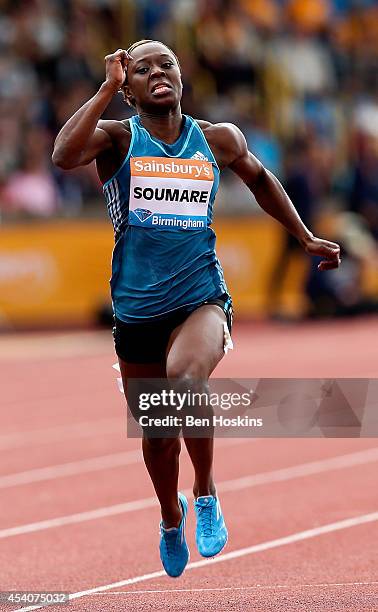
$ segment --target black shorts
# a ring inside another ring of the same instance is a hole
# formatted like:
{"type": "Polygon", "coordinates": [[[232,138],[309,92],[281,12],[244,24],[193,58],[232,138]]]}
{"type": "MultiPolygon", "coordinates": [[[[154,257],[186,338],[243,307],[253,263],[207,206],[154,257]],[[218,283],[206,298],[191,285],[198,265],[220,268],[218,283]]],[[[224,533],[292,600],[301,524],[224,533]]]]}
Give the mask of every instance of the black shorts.
{"type": "Polygon", "coordinates": [[[156,320],[150,319],[145,322],[131,323],[126,323],[114,317],[115,323],[113,329],[113,334],[116,354],[125,362],[134,363],[148,363],[165,362],[166,351],[170,336],[174,329],[185,321],[191,313],[199,307],[205,304],[213,304],[218,306],[225,312],[228,328],[231,334],[233,311],[232,302],[229,294],[225,293],[215,298],[209,299],[194,306],[188,306],[177,309],[163,318],[156,320]]]}

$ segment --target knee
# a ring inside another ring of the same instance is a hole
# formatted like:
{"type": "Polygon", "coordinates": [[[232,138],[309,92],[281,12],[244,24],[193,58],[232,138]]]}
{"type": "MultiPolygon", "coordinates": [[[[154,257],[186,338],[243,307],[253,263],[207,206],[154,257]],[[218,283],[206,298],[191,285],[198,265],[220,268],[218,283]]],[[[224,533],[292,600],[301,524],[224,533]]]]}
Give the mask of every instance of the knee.
{"type": "Polygon", "coordinates": [[[167,360],[166,369],[168,381],[170,380],[184,384],[189,387],[198,386],[198,385],[203,386],[203,383],[207,381],[208,377],[208,366],[199,360],[194,358],[188,358],[184,360],[167,360]]]}

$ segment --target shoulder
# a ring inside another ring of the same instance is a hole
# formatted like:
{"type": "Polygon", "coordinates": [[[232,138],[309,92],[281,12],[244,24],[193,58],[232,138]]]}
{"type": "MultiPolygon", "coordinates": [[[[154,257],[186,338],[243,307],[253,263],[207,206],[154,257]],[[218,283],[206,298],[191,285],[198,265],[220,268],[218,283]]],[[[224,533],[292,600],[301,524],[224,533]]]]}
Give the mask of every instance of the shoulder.
{"type": "Polygon", "coordinates": [[[203,120],[195,120],[202,130],[209,145],[218,156],[221,157],[223,167],[227,166],[234,162],[238,158],[248,154],[247,144],[244,136],[241,130],[234,124],[226,122],[214,124],[203,120]]]}
{"type": "Polygon", "coordinates": [[[127,154],[131,141],[131,133],[130,120],[100,120],[97,124],[97,130],[101,133],[106,133],[106,137],[110,138],[112,145],[111,150],[117,157],[118,155],[122,158],[127,154]]]}
{"type": "Polygon", "coordinates": [[[130,120],[127,119],[122,121],[118,120],[99,120],[97,124],[97,128],[106,132],[112,138],[116,137],[120,135],[125,136],[128,134],[132,135],[131,134],[130,120]]]}
{"type": "Polygon", "coordinates": [[[97,169],[100,180],[104,183],[116,173],[129,151],[131,140],[131,129],[129,120],[120,121],[116,120],[100,120],[97,124],[96,134],[100,137],[107,138],[111,145],[105,150],[100,150],[95,157],[96,161],[97,169]]]}
{"type": "Polygon", "coordinates": [[[202,120],[195,120],[204,133],[208,136],[220,141],[225,137],[229,138],[236,141],[242,139],[245,141],[245,139],[240,129],[234,124],[226,122],[218,123],[212,123],[208,121],[202,120]]]}

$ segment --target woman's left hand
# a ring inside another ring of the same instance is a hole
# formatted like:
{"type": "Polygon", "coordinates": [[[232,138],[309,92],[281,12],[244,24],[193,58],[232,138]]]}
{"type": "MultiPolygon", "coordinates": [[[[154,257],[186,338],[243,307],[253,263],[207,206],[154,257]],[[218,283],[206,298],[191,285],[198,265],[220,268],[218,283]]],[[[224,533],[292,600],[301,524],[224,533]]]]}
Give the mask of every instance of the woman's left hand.
{"type": "Polygon", "coordinates": [[[341,262],[340,253],[340,246],[336,243],[313,236],[306,243],[304,247],[306,252],[310,255],[324,257],[318,265],[318,270],[323,271],[338,268],[341,262]]]}

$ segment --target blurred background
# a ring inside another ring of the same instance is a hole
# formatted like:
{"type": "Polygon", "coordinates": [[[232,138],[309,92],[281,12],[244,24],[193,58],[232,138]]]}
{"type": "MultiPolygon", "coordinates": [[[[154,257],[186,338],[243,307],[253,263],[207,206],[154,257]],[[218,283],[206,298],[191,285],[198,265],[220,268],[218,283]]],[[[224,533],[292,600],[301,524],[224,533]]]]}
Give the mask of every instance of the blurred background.
{"type": "MultiPolygon", "coordinates": [[[[212,122],[233,121],[244,131],[250,150],[281,180],[305,223],[313,232],[342,244],[342,268],[326,273],[317,272],[317,261],[308,258],[280,226],[260,210],[251,194],[233,174],[225,170],[216,204],[215,226],[218,236],[218,251],[234,301],[238,318],[293,320],[354,315],[378,312],[378,6],[376,0],[109,0],[0,0],[0,328],[9,329],[60,326],[90,326],[110,321],[109,280],[113,235],[94,164],[68,172],[52,167],[51,156],[54,139],[63,123],[96,91],[104,78],[104,56],[141,38],[160,39],[174,49],[181,62],[184,87],[183,112],[212,122]]],[[[118,93],[106,111],[103,118],[126,119],[131,111],[118,93]]]]}

